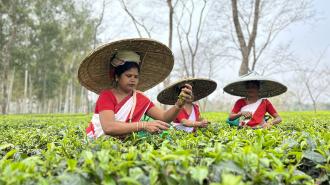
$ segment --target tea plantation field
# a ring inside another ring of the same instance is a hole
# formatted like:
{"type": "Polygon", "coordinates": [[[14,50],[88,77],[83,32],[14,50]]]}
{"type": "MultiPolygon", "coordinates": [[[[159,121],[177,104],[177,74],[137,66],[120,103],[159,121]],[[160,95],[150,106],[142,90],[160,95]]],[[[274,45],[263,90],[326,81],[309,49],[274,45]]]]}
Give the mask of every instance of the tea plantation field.
{"type": "Polygon", "coordinates": [[[134,185],[163,184],[181,184],[185,185],[202,184],[219,184],[228,185],[261,184],[273,185],[282,184],[329,184],[330,178],[330,112],[319,112],[315,114],[311,112],[289,112],[281,113],[284,121],[279,125],[267,130],[238,129],[230,127],[224,123],[227,113],[205,113],[204,117],[208,118],[212,123],[208,128],[199,130],[195,133],[189,134],[180,131],[170,130],[168,136],[153,135],[147,138],[138,138],[135,134],[123,141],[112,138],[105,140],[100,139],[92,142],[86,139],[85,128],[92,115],[14,115],[0,116],[0,184],[65,184],[69,185],[100,184],[130,184],[134,185]]]}

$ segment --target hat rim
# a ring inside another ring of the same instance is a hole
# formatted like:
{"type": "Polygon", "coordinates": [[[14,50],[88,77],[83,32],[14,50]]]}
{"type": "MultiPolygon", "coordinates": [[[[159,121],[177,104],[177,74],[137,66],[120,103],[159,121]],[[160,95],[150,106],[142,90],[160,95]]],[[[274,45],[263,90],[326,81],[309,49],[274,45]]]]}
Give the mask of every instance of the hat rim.
{"type": "Polygon", "coordinates": [[[121,50],[129,50],[138,53],[144,61],[140,62],[140,77],[137,90],[145,91],[155,86],[164,80],[169,75],[173,68],[174,64],[174,59],[172,51],[165,45],[155,40],[143,38],[132,38],[115,41],[105,44],[98,47],[88,54],[82,61],[78,70],[78,77],[79,83],[87,89],[98,94],[103,90],[114,88],[114,78],[109,75],[111,70],[115,68],[110,63],[110,56],[113,56],[117,52],[121,50]],[[104,55],[109,57],[98,57],[104,55]],[[150,70],[151,68],[155,68],[155,70],[150,70]],[[99,58],[103,58],[100,60],[96,60],[99,58]],[[156,61],[155,59],[162,59],[156,61]]]}
{"type": "Polygon", "coordinates": [[[246,97],[247,93],[246,88],[246,83],[250,81],[258,81],[262,84],[261,85],[259,92],[259,97],[262,98],[267,98],[277,96],[282,94],[286,92],[288,88],[283,84],[277,81],[270,78],[258,77],[245,77],[245,79],[240,79],[232,82],[227,85],[223,88],[224,92],[225,92],[231,95],[243,97],[246,97]]]}

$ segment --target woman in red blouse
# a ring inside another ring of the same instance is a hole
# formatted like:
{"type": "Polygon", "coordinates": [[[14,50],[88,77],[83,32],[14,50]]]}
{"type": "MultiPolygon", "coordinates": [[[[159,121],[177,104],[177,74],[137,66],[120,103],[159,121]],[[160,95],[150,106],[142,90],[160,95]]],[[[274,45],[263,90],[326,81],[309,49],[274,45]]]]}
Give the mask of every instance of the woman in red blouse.
{"type": "Polygon", "coordinates": [[[134,132],[145,131],[152,133],[158,133],[169,128],[168,122],[174,120],[186,101],[191,99],[191,86],[186,84],[180,93],[183,101],[179,101],[167,111],[162,110],[155,106],[142,92],[136,89],[146,90],[161,82],[171,71],[173,64],[173,57],[171,51],[164,45],[156,41],[144,39],[129,39],[108,44],[95,51],[84,60],[79,69],[78,75],[80,83],[90,90],[100,94],[96,104],[95,111],[91,121],[86,130],[88,138],[97,138],[104,135],[109,136],[119,136],[120,138],[134,132]],[[152,117],[155,121],[147,122],[140,121],[144,114],[152,117]]]}
{"type": "Polygon", "coordinates": [[[263,128],[268,128],[272,126],[281,122],[282,120],[278,113],[274,107],[269,100],[265,98],[275,96],[284,93],[287,89],[286,87],[278,82],[268,79],[263,78],[255,74],[251,74],[235,82],[231,83],[224,88],[224,92],[225,91],[231,94],[245,97],[237,100],[228,118],[227,122],[231,124],[236,124],[240,126],[248,126],[254,128],[262,127],[263,128]],[[266,121],[264,118],[267,112],[274,118],[270,121],[266,121]]]}
{"type": "Polygon", "coordinates": [[[193,103],[193,99],[189,100],[188,100],[183,107],[183,108],[179,113],[175,119],[173,123],[174,127],[179,130],[183,130],[187,132],[190,132],[195,131],[196,128],[201,127],[206,127],[208,126],[208,122],[207,120],[202,118],[200,114],[199,106],[195,103],[193,103]]]}
{"type": "Polygon", "coordinates": [[[179,81],[160,92],[157,98],[160,103],[167,104],[171,105],[175,103],[176,98],[179,94],[180,90],[184,84],[190,84],[193,88],[192,99],[187,100],[182,109],[177,116],[173,123],[174,127],[179,130],[182,130],[188,132],[193,132],[196,128],[201,127],[207,127],[209,122],[205,119],[201,118],[199,107],[195,102],[209,95],[215,90],[217,85],[214,81],[206,79],[198,78],[194,78],[192,79],[187,79],[179,81]]]}

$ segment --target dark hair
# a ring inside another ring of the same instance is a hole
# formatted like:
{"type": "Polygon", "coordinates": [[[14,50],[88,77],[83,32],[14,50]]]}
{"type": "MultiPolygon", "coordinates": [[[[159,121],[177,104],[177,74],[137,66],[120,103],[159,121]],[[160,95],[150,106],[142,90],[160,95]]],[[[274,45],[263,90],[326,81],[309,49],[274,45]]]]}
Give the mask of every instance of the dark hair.
{"type": "Polygon", "coordinates": [[[247,88],[251,85],[255,85],[259,90],[260,88],[260,81],[256,80],[250,80],[252,81],[247,81],[245,85],[246,89],[247,88]]]}
{"type": "Polygon", "coordinates": [[[135,62],[125,62],[124,64],[119,66],[115,68],[114,72],[116,76],[120,77],[124,72],[131,69],[132,68],[137,68],[139,73],[140,73],[140,66],[135,62]]]}

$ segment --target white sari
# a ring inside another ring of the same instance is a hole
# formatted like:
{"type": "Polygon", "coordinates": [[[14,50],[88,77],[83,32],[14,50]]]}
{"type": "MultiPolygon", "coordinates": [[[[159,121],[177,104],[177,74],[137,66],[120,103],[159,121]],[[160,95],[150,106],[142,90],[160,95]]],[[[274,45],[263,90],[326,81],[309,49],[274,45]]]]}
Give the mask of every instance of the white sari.
{"type": "Polygon", "coordinates": [[[254,103],[243,106],[240,111],[243,112],[251,112],[252,114],[251,118],[244,119],[239,122],[243,122],[243,125],[245,125],[250,121],[253,116],[255,112],[258,108],[262,102],[263,100],[264,99],[260,99],[258,100],[254,103]]]}
{"type": "MultiPolygon", "coordinates": [[[[173,124],[176,129],[185,131],[189,133],[193,132],[194,128],[195,127],[187,127],[185,126],[181,123],[173,123],[173,124]]],[[[193,106],[192,111],[188,119],[188,120],[193,121],[197,121],[196,118],[196,114],[194,108],[193,106]]]]}
{"type": "MultiPolygon", "coordinates": [[[[134,92],[132,97],[129,98],[125,103],[118,111],[119,112],[115,113],[115,121],[126,122],[127,118],[129,118],[129,122],[131,122],[135,108],[136,104],[136,92],[134,92]]],[[[87,136],[90,138],[97,138],[103,135],[105,135],[101,124],[99,114],[97,114],[95,113],[92,118],[91,121],[92,127],[93,129],[87,132],[87,136]]],[[[144,115],[148,108],[150,104],[150,102],[148,106],[146,106],[146,107],[142,115],[144,115]]]]}

